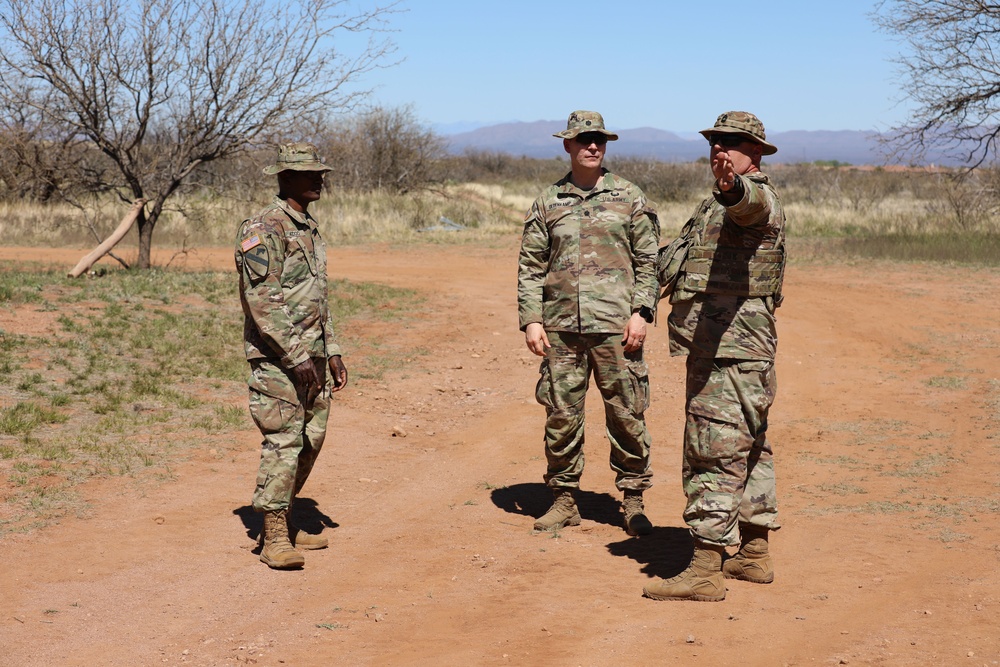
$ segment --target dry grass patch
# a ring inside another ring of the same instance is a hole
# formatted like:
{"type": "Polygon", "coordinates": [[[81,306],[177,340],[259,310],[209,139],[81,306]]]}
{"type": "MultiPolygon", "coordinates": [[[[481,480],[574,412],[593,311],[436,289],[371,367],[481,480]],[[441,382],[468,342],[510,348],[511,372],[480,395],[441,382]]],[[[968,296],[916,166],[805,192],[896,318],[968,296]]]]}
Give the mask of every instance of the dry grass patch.
{"type": "MultiPolygon", "coordinates": [[[[987,266],[1000,265],[1000,197],[992,184],[1000,178],[992,169],[961,178],[958,172],[918,171],[898,172],[809,165],[764,165],[780,192],[788,221],[790,261],[887,259],[895,261],[943,262],[987,266]]],[[[463,168],[477,161],[474,157],[442,159],[438,180],[406,191],[344,189],[338,185],[335,172],[328,190],[312,210],[330,244],[431,242],[442,243],[490,242],[518,235],[526,211],[542,189],[563,175],[568,167],[562,162],[492,156],[500,161],[491,170],[463,168]],[[457,180],[465,174],[482,180],[457,180]]],[[[204,188],[173,197],[155,229],[154,248],[177,251],[203,246],[230,245],[239,222],[268,203],[275,191],[257,182],[240,188],[204,188]]],[[[116,226],[126,206],[110,196],[87,202],[87,214],[64,203],[0,202],[0,232],[9,245],[94,245],[116,226]]],[[[707,163],[675,164],[625,158],[614,161],[612,169],[641,186],[659,213],[663,244],[673,238],[711,187],[707,163]]],[[[131,261],[137,241],[134,231],[121,243],[119,255],[131,261]]]]}
{"type": "MultiPolygon", "coordinates": [[[[61,270],[13,265],[0,272],[0,308],[15,310],[22,321],[46,316],[47,325],[39,336],[0,331],[0,450],[0,487],[9,489],[0,512],[0,533],[34,528],[67,513],[83,511],[73,487],[93,477],[126,477],[140,481],[172,478],[171,466],[191,445],[204,444],[204,437],[252,427],[243,403],[247,370],[242,343],[242,313],[236,296],[235,273],[192,273],[155,270],[139,272],[112,271],[100,278],[72,281],[61,270]]],[[[393,319],[420,303],[411,291],[370,284],[337,281],[331,285],[331,307],[343,330],[368,330],[352,324],[359,320],[393,319]]],[[[399,359],[386,349],[384,367],[399,366],[399,359]]],[[[347,339],[348,349],[365,345],[364,338],[347,339]]],[[[355,370],[365,369],[367,359],[355,354],[355,370]]],[[[356,372],[353,378],[364,383],[365,372],[356,372]]]]}

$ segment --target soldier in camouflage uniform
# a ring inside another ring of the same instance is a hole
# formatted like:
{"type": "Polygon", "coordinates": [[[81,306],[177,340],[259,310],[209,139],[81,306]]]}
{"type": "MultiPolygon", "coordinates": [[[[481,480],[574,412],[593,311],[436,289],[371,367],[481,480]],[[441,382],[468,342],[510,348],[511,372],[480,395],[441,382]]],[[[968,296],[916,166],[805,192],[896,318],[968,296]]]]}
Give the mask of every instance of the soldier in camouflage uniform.
{"type": "Polygon", "coordinates": [[[651,486],[650,441],[643,414],[649,404],[648,373],[642,354],[647,322],[651,321],[656,295],[655,265],[659,231],[657,216],[638,187],[602,167],[607,141],[618,137],[605,129],[600,113],[576,110],[569,117],[566,130],[558,133],[571,160],[571,172],[549,188],[533,203],[525,222],[519,259],[518,296],[520,326],[530,352],[543,357],[535,398],[546,408],[545,443],[547,470],[544,479],[555,497],[551,509],[534,523],[534,530],[553,530],[582,521],[574,498],[584,466],[584,400],[592,372],[604,400],[611,468],[616,472],[616,487],[624,493],[623,509],[625,528],[630,535],[648,535],[653,529],[644,512],[642,493],[651,486]]]}
{"type": "Polygon", "coordinates": [[[331,394],[346,387],[348,378],[334,334],[327,296],[326,248],[315,221],[307,210],[309,204],[320,199],[324,175],[331,169],[321,161],[315,147],[304,142],[280,145],[276,163],[263,169],[266,174],[277,175],[279,193],[268,206],[239,226],[234,257],[240,278],[240,295],[245,318],[244,335],[246,356],[250,364],[249,397],[251,415],[264,436],[253,507],[264,514],[260,560],[274,569],[300,568],[305,561],[298,549],[317,549],[327,547],[327,538],[303,532],[290,523],[291,504],[305,482],[324,442],[331,394]]]}
{"type": "Polygon", "coordinates": [[[672,309],[668,319],[671,355],[687,355],[686,412],[682,476],[687,502],[684,517],[696,544],[691,564],[681,575],[647,585],[643,594],[657,600],[685,599],[715,601],[725,599],[725,576],[763,584],[773,581],[773,565],[768,549],[768,533],[779,528],[771,444],[767,440],[768,412],[776,393],[774,362],[777,343],[775,311],[780,303],[784,261],[785,218],[778,196],[767,176],[760,172],[760,158],[778,150],[766,140],[763,124],[751,113],[735,111],[720,115],[713,127],[700,132],[709,140],[712,171],[716,179],[712,195],[699,206],[681,234],[690,234],[692,243],[670,298],[672,309]],[[740,544],[736,555],[724,561],[726,546],[740,544]]]}

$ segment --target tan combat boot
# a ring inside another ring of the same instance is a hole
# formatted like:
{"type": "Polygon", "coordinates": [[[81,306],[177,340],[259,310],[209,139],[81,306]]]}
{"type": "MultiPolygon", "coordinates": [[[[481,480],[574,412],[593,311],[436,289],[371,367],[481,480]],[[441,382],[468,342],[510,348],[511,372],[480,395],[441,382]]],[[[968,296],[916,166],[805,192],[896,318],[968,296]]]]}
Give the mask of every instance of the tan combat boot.
{"type": "Polygon", "coordinates": [[[535,531],[549,531],[568,526],[575,526],[581,524],[581,518],[571,488],[553,489],[554,501],[550,509],[541,517],[536,520],[533,527],[535,531]]]}
{"type": "Polygon", "coordinates": [[[304,557],[293,547],[288,538],[287,509],[268,511],[264,513],[263,545],[259,559],[273,569],[288,569],[299,568],[304,565],[304,557]]]}
{"type": "Polygon", "coordinates": [[[725,599],[726,590],[724,577],[721,570],[724,547],[698,543],[695,547],[693,558],[688,568],[678,575],[669,579],[664,579],[646,586],[643,591],[644,596],[656,600],[670,600],[721,601],[725,599]]]}
{"type": "Polygon", "coordinates": [[[772,583],[774,579],[773,560],[769,553],[768,528],[746,524],[740,524],[741,540],[741,545],[737,553],[723,563],[723,573],[726,578],[737,579],[763,584],[772,583]]]}
{"type": "Polygon", "coordinates": [[[322,549],[328,547],[328,539],[320,535],[316,535],[308,533],[295,526],[292,520],[292,508],[290,504],[287,513],[287,527],[290,541],[294,547],[305,550],[309,550],[322,549]]]}
{"type": "Polygon", "coordinates": [[[624,517],[625,529],[628,535],[633,536],[643,536],[652,534],[653,527],[651,523],[644,513],[643,495],[642,491],[630,490],[625,490],[622,506],[624,517]]]}

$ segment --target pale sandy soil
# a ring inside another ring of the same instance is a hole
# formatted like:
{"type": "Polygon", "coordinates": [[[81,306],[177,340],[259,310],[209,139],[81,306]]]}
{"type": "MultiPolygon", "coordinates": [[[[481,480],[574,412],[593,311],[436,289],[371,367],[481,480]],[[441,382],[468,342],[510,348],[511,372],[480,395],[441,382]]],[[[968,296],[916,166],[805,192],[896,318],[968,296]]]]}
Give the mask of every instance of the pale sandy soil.
{"type": "MultiPolygon", "coordinates": [[[[500,248],[439,246],[332,249],[330,275],[412,287],[427,295],[423,306],[399,323],[372,324],[372,333],[396,349],[423,349],[377,382],[358,383],[337,396],[327,446],[303,495],[316,503],[304,517],[314,527],[325,524],[332,548],[309,552],[302,572],[269,571],[253,553],[259,521],[248,509],[260,441],[250,421],[221,449],[194,451],[166,483],[134,485],[111,479],[84,487],[92,515],[0,540],[0,662],[5,665],[811,665],[995,665],[1000,663],[1000,475],[1000,321],[996,309],[1000,278],[997,272],[882,264],[792,266],[787,276],[786,305],[780,310],[779,392],[772,418],[783,528],[771,541],[778,574],[772,586],[730,581],[724,603],[665,603],[640,597],[650,578],[673,575],[685,565],[690,547],[680,516],[684,501],[679,480],[683,361],[668,357],[664,326],[651,330],[647,352],[654,395],[648,419],[654,442],[655,487],[645,497],[656,531],[647,538],[630,538],[622,531],[596,389],[588,398],[588,465],[583,481],[583,525],[553,536],[531,533],[532,518],[546,508],[541,440],[543,410],[532,400],[538,362],[524,347],[515,308],[516,238],[500,248]]],[[[72,266],[83,251],[6,249],[0,259],[46,259],[72,266]]],[[[199,250],[186,265],[231,269],[230,250],[199,250]]],[[[33,326],[31,306],[3,326],[33,326]]],[[[244,393],[218,398],[243,405],[244,393]]]]}

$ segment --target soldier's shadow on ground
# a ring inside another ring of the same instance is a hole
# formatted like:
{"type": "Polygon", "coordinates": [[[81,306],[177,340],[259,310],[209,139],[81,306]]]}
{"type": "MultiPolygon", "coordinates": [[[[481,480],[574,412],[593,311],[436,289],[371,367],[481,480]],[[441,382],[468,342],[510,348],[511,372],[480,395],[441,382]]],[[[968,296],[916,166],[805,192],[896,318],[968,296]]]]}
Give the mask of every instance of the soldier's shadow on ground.
{"type": "Polygon", "coordinates": [[[635,561],[642,564],[641,572],[656,578],[669,578],[677,575],[687,567],[693,554],[693,541],[687,528],[675,527],[654,527],[653,532],[647,536],[630,538],[608,544],[607,549],[612,555],[630,558],[635,561]]]}
{"type": "MultiPolygon", "coordinates": [[[[677,527],[654,527],[652,534],[641,537],[630,537],[621,541],[608,544],[607,549],[613,556],[626,557],[642,564],[641,572],[657,578],[667,578],[677,575],[687,567],[693,554],[693,543],[687,528],[677,527]]],[[[491,500],[499,508],[509,513],[535,518],[545,513],[552,504],[552,495],[550,489],[542,483],[521,483],[491,491],[491,500]]],[[[618,527],[623,526],[619,499],[609,494],[580,490],[576,496],[578,506],[583,519],[618,527]]],[[[525,521],[526,530],[530,528],[532,522],[525,521]]]]}
{"type": "MultiPolygon", "coordinates": [[[[499,508],[509,513],[522,515],[534,518],[542,516],[552,504],[552,492],[546,485],[539,483],[525,483],[492,490],[491,500],[499,508]]],[[[619,499],[609,494],[580,490],[575,494],[578,507],[583,519],[615,526],[622,526],[619,499]]],[[[530,529],[532,522],[526,522],[526,526],[530,529]]]]}
{"type": "MultiPolygon", "coordinates": [[[[295,501],[292,512],[292,521],[300,529],[308,533],[318,534],[325,528],[336,528],[340,526],[320,510],[316,501],[310,498],[298,497],[295,501]]],[[[240,518],[246,530],[247,536],[254,541],[258,540],[263,526],[263,514],[255,512],[252,506],[246,505],[233,510],[233,514],[240,518]]]]}

